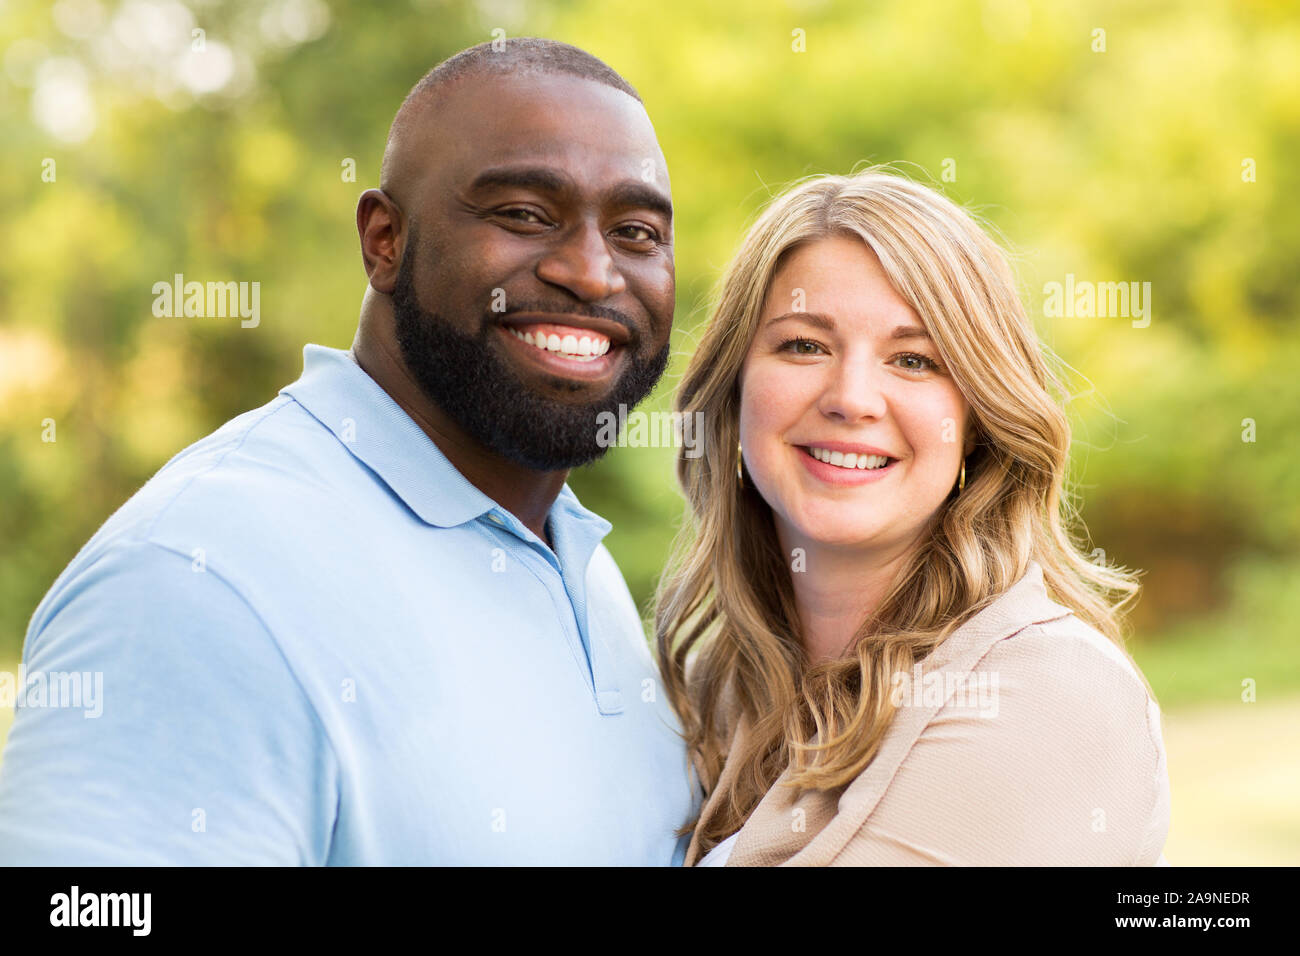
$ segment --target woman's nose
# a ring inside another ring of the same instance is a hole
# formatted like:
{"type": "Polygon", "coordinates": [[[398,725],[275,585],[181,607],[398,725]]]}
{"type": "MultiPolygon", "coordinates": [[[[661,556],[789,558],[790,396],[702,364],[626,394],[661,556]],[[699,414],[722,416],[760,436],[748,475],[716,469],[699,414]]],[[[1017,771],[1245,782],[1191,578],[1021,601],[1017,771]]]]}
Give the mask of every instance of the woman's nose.
{"type": "Polygon", "coordinates": [[[886,410],[886,399],[882,377],[887,373],[873,368],[869,362],[860,360],[838,362],[830,374],[817,406],[822,414],[829,418],[846,423],[883,418],[886,410]]]}

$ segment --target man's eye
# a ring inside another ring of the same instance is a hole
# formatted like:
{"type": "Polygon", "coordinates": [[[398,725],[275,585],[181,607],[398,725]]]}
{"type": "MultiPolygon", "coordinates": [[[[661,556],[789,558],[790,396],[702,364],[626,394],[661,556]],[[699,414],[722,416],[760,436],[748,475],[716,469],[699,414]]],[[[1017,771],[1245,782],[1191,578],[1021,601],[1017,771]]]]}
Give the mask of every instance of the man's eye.
{"type": "Polygon", "coordinates": [[[659,235],[652,229],[646,226],[637,224],[630,224],[619,228],[614,231],[623,236],[621,237],[641,242],[650,241],[656,241],[659,235]]]}
{"type": "Polygon", "coordinates": [[[521,207],[512,207],[507,209],[499,210],[498,214],[504,217],[520,222],[542,224],[541,218],[531,210],[521,207]]]}

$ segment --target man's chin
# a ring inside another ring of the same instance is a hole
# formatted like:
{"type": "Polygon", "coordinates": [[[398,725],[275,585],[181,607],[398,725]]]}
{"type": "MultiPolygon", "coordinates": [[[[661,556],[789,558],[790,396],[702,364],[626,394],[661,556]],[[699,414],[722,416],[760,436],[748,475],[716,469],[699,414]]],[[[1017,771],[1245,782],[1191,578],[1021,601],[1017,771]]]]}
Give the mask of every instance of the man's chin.
{"type": "Polygon", "coordinates": [[[524,433],[515,428],[499,428],[488,430],[477,436],[484,446],[499,456],[520,466],[539,471],[553,471],[566,470],[594,463],[606,454],[608,447],[599,441],[601,413],[608,411],[603,405],[597,409],[586,406],[579,409],[552,410],[551,416],[545,416],[550,424],[550,431],[528,430],[524,433]]]}
{"type": "Polygon", "coordinates": [[[571,457],[556,459],[537,459],[529,457],[511,458],[505,456],[515,464],[534,471],[543,472],[567,471],[592,464],[604,457],[606,449],[601,448],[592,453],[571,457]]]}

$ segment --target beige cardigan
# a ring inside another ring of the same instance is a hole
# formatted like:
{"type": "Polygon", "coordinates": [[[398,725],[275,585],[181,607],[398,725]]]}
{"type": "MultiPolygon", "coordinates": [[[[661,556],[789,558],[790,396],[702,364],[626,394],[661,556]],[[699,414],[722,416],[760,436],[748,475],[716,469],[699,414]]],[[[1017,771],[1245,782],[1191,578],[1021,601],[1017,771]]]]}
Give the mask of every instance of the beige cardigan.
{"type": "MultiPolygon", "coordinates": [[[[900,707],[876,757],[849,786],[830,792],[807,791],[798,797],[778,779],[742,827],[727,866],[949,865],[1164,865],[1162,851],[1169,825],[1170,794],[1159,712],[1126,653],[1046,595],[1041,565],[1031,561],[1021,580],[949,636],[896,690],[900,707]]],[[[740,721],[720,783],[735,775],[734,758],[747,727],[740,721]]],[[[693,867],[703,854],[696,831],[684,863],[693,867]]],[[[719,786],[704,804],[702,820],[716,809],[719,786]]]]}

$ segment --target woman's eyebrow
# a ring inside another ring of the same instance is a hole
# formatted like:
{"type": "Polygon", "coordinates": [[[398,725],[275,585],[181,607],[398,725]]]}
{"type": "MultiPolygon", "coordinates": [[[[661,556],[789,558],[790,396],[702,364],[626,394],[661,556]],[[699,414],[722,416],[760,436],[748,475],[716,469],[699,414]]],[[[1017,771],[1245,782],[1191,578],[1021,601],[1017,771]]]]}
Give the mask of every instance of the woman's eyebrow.
{"type": "Polygon", "coordinates": [[[789,320],[800,320],[828,332],[834,331],[835,327],[834,320],[829,316],[822,313],[796,311],[785,313],[772,318],[766,323],[770,326],[789,320]]]}
{"type": "MultiPolygon", "coordinates": [[[[789,320],[800,320],[828,332],[833,332],[835,328],[835,321],[829,316],[821,313],[796,311],[782,314],[770,319],[767,324],[772,325],[789,320]]],[[[901,325],[894,328],[888,338],[892,340],[920,339],[931,340],[932,338],[924,328],[916,325],[901,325]]]]}
{"type": "Polygon", "coordinates": [[[917,338],[930,340],[931,336],[924,328],[917,326],[897,326],[890,335],[890,340],[909,339],[917,338]]]}

